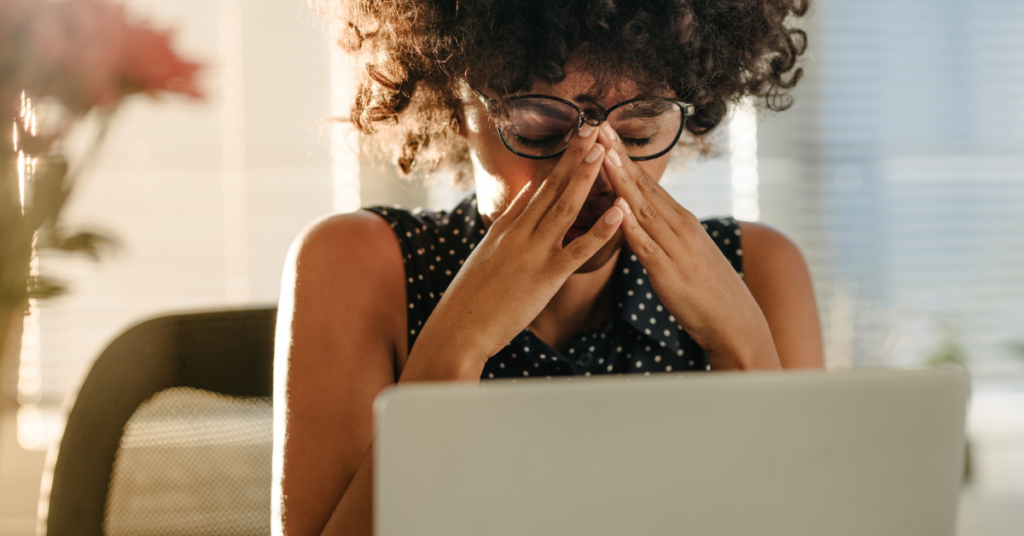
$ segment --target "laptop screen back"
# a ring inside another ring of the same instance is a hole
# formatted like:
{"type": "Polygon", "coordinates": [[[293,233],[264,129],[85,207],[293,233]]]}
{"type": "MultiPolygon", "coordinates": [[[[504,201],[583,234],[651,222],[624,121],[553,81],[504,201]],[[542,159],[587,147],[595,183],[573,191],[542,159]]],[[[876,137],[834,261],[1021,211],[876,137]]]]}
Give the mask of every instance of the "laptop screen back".
{"type": "Polygon", "coordinates": [[[684,374],[637,377],[400,386],[383,394],[376,403],[375,476],[375,527],[380,536],[662,535],[855,536],[875,535],[930,536],[952,535],[963,463],[965,409],[969,386],[965,373],[955,370],[684,374]]]}

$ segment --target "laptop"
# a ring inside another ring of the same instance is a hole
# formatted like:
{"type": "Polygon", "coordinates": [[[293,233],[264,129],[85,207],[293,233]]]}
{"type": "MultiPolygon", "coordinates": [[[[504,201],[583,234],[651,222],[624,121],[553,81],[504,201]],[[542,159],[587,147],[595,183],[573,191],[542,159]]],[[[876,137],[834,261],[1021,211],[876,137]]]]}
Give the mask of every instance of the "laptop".
{"type": "Polygon", "coordinates": [[[964,466],[964,423],[969,384],[966,374],[956,368],[912,371],[786,372],[688,374],[486,382],[482,384],[421,384],[391,388],[375,402],[375,528],[379,536],[568,536],[677,535],[726,536],[952,536],[964,466]]]}

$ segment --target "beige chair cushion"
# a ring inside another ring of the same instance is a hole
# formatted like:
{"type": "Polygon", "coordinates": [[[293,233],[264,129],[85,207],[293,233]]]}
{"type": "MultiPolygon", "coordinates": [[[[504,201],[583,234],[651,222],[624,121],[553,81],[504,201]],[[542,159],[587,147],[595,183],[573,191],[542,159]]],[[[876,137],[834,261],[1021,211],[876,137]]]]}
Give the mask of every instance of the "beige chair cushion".
{"type": "Polygon", "coordinates": [[[272,435],[272,403],[270,398],[251,398],[231,397],[193,388],[171,388],[158,393],[140,406],[128,422],[116,456],[107,500],[104,531],[108,536],[237,535],[268,535],[270,531],[270,502],[272,435]]]}

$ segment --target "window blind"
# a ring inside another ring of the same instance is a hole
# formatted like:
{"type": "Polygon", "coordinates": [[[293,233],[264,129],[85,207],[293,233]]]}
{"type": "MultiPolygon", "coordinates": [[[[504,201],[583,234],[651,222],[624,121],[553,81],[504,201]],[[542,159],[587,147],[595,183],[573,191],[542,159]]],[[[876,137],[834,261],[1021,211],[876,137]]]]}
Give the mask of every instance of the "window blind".
{"type": "Polygon", "coordinates": [[[762,115],[759,130],[762,218],[792,235],[811,260],[832,361],[855,365],[916,364],[960,352],[977,378],[1024,374],[1024,361],[1015,344],[1024,341],[1024,148],[1024,4],[1014,0],[867,0],[855,2],[819,0],[810,19],[811,48],[794,109],[774,117],[762,115]]]}

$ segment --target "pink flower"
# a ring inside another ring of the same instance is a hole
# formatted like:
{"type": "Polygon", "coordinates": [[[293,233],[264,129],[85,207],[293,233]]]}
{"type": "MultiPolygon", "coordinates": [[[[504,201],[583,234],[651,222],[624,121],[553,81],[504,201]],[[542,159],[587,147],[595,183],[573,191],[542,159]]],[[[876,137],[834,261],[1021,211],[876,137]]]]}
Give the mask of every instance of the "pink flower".
{"type": "Polygon", "coordinates": [[[56,97],[74,112],[83,113],[94,107],[114,106],[125,96],[136,93],[154,94],[169,92],[201,97],[194,78],[199,65],[180,59],[171,48],[169,34],[155,31],[145,24],[129,20],[123,7],[98,0],[0,0],[0,96],[23,89],[34,95],[56,97]]]}
{"type": "Polygon", "coordinates": [[[141,25],[129,29],[125,53],[119,66],[123,87],[131,92],[138,91],[149,93],[160,91],[167,91],[201,98],[202,95],[196,84],[195,75],[199,68],[197,64],[183,61],[171,50],[169,33],[159,32],[141,25]]]}

